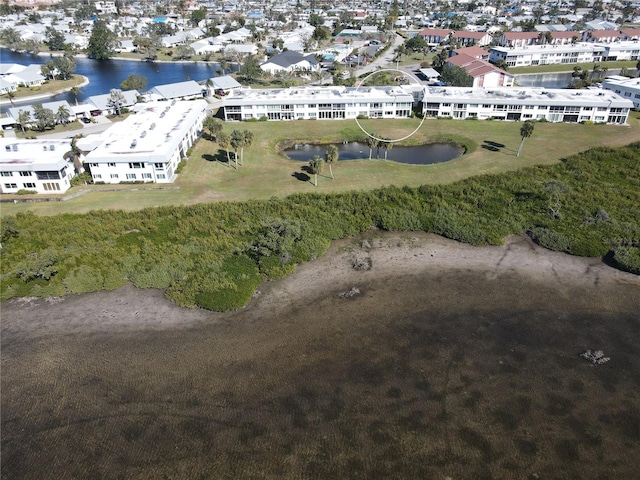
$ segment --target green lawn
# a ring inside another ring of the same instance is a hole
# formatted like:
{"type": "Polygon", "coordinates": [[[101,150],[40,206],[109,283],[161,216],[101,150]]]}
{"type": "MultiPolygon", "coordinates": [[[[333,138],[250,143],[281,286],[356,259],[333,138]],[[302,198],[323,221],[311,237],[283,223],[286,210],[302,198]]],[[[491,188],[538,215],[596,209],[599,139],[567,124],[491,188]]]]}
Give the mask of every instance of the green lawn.
{"type": "MultiPolygon", "coordinates": [[[[97,209],[114,209],[135,210],[151,206],[222,201],[239,201],[255,198],[267,198],[301,192],[338,192],[376,188],[387,185],[418,186],[422,184],[448,183],[479,174],[498,173],[536,164],[552,164],[569,155],[600,145],[621,146],[640,140],[640,114],[632,112],[629,126],[587,125],[536,123],[532,137],[526,140],[520,157],[516,157],[521,122],[426,120],[421,128],[405,144],[429,143],[443,139],[456,140],[468,146],[468,152],[456,160],[434,165],[409,165],[380,160],[357,160],[341,161],[333,168],[335,179],[331,179],[327,168],[322,172],[317,189],[308,181],[301,181],[296,176],[305,164],[287,159],[276,152],[280,142],[318,143],[361,140],[365,136],[354,121],[314,121],[227,123],[224,130],[245,129],[254,132],[254,144],[245,151],[244,165],[238,171],[226,165],[225,155],[213,141],[201,138],[193,149],[190,159],[175,184],[180,190],[161,190],[158,185],[150,190],[130,191],[131,185],[120,186],[117,191],[104,192],[105,186],[88,187],[97,190],[65,202],[0,204],[0,216],[27,210],[43,215],[62,213],[79,213],[97,209]],[[486,141],[505,145],[496,151],[488,150],[486,141]]],[[[419,123],[418,119],[406,120],[369,120],[361,123],[376,134],[389,138],[399,138],[411,132],[419,123]]],[[[87,187],[74,187],[69,193],[87,187]]]]}
{"type": "MultiPolygon", "coordinates": [[[[83,83],[84,79],[81,75],[74,75],[68,80],[50,80],[38,87],[33,87],[29,88],[25,87],[18,87],[18,90],[14,94],[13,100],[32,96],[49,95],[67,90],[75,86],[77,86],[83,83]]],[[[4,93],[0,98],[4,100],[9,100],[9,95],[4,93]]]]}

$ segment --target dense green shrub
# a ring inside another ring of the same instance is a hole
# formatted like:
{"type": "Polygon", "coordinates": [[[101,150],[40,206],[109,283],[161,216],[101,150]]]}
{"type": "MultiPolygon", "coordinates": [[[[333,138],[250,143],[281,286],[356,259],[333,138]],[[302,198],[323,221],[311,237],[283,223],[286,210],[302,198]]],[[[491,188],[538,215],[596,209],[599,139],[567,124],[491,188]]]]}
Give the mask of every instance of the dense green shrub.
{"type": "Polygon", "coordinates": [[[527,232],[541,246],[578,255],[601,256],[611,251],[612,263],[625,270],[639,274],[640,216],[640,142],[620,148],[595,148],[551,166],[529,168],[503,174],[475,177],[450,185],[425,185],[418,188],[385,187],[377,190],[332,194],[296,194],[285,198],[153,208],[127,212],[106,210],[41,218],[29,212],[3,217],[1,225],[0,299],[18,296],[47,296],[116,288],[129,281],[140,287],[165,289],[166,297],[180,305],[221,310],[235,309],[247,302],[261,281],[280,277],[294,270],[296,265],[323,254],[331,240],[351,236],[376,226],[388,230],[423,230],[477,245],[500,244],[507,235],[527,232]],[[562,219],[549,215],[549,193],[545,188],[550,182],[567,186],[556,195],[562,219]]]}

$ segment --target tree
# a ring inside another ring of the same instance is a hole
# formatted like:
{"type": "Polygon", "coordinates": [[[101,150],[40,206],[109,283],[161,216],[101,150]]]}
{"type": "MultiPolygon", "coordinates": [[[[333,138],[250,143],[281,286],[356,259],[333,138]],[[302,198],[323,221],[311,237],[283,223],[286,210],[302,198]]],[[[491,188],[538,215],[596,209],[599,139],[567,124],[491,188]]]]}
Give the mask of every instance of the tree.
{"type": "Polygon", "coordinates": [[[329,145],[326,150],[325,155],[325,162],[329,165],[331,178],[334,179],[332,169],[332,165],[339,160],[339,153],[338,148],[334,145],[329,145]]]}
{"type": "Polygon", "coordinates": [[[73,86],[69,91],[69,93],[73,95],[75,100],[76,106],[78,103],[78,98],[82,90],[82,88],[78,86],[73,86]]]}
{"type": "Polygon", "coordinates": [[[372,156],[372,151],[374,148],[378,149],[379,147],[379,141],[378,139],[373,137],[374,136],[367,136],[366,141],[367,145],[368,145],[370,150],[369,155],[369,160],[371,160],[372,156]]]}
{"type": "Polygon", "coordinates": [[[56,77],[62,80],[66,80],[70,78],[76,69],[76,63],[73,57],[66,55],[54,58],[53,63],[54,68],[57,73],[56,77]]]}
{"type": "Polygon", "coordinates": [[[217,137],[217,141],[218,145],[226,151],[226,155],[228,164],[228,166],[231,166],[230,156],[229,153],[229,149],[231,146],[231,139],[228,133],[223,131],[219,133],[217,137]]]}
{"type": "Polygon", "coordinates": [[[115,54],[115,49],[120,43],[115,33],[109,29],[106,23],[100,19],[94,22],[92,31],[87,48],[87,54],[89,58],[100,60],[107,60],[115,54]]]}
{"type": "Polygon", "coordinates": [[[223,130],[223,126],[221,122],[209,114],[203,121],[203,129],[208,132],[211,139],[217,139],[219,135],[223,130]]]}
{"type": "Polygon", "coordinates": [[[60,51],[64,50],[65,38],[63,34],[51,26],[47,26],[45,29],[45,39],[44,43],[48,46],[49,50],[54,51],[60,51]]]}
{"type": "Polygon", "coordinates": [[[44,131],[55,126],[55,117],[54,113],[51,109],[43,107],[41,103],[37,103],[32,106],[34,114],[33,114],[36,121],[36,127],[38,131],[44,131]]]}
{"type": "Polygon", "coordinates": [[[70,113],[68,109],[63,105],[60,105],[55,115],[55,121],[60,124],[65,125],[69,123],[70,113]]]}
{"type": "Polygon", "coordinates": [[[519,156],[521,152],[524,142],[524,140],[532,135],[535,127],[534,121],[530,120],[526,120],[521,127],[520,132],[521,137],[521,141],[520,145],[518,149],[517,156],[519,156]]]}
{"type": "Polygon", "coordinates": [[[249,55],[246,59],[242,66],[240,70],[240,75],[244,77],[248,83],[254,83],[258,79],[262,77],[263,71],[260,66],[260,63],[256,55],[249,55]]]}
{"type": "Polygon", "coordinates": [[[385,162],[387,159],[388,151],[392,149],[393,147],[393,142],[390,141],[385,139],[385,140],[382,144],[385,153],[384,158],[385,162]]]}
{"type": "Polygon", "coordinates": [[[30,111],[23,110],[19,110],[18,121],[23,133],[25,132],[25,128],[31,121],[31,115],[30,111]]]}
{"type": "Polygon", "coordinates": [[[137,74],[130,74],[126,79],[121,82],[120,87],[123,90],[133,90],[142,91],[146,88],[147,84],[147,77],[137,74]]]}
{"type": "Polygon", "coordinates": [[[244,130],[242,133],[241,152],[241,165],[243,165],[244,146],[245,147],[249,147],[252,145],[254,137],[253,132],[252,132],[248,130],[244,130]]]}
{"type": "Polygon", "coordinates": [[[316,13],[311,13],[309,17],[309,18],[308,22],[311,26],[316,27],[320,26],[324,24],[324,18],[320,15],[316,13]]]}
{"type": "Polygon", "coordinates": [[[192,11],[190,18],[191,23],[196,26],[203,20],[206,18],[207,12],[207,7],[203,6],[196,10],[192,11]]]}
{"type": "Polygon", "coordinates": [[[444,83],[449,86],[468,87],[473,86],[473,78],[468,74],[464,68],[452,65],[445,64],[442,68],[440,79],[444,83]]]}
{"type": "Polygon", "coordinates": [[[317,181],[317,177],[320,172],[321,174],[323,163],[323,159],[316,155],[313,158],[309,163],[309,167],[310,173],[314,174],[314,187],[318,185],[317,181]]]}
{"type": "Polygon", "coordinates": [[[405,41],[404,45],[408,51],[417,52],[421,52],[424,48],[428,48],[428,44],[421,35],[416,35],[416,36],[406,41],[405,41]]]}
{"type": "Polygon", "coordinates": [[[231,134],[230,141],[230,145],[234,151],[236,171],[238,168],[238,151],[242,146],[244,141],[244,137],[243,132],[237,130],[233,130],[231,134]]]}
{"type": "Polygon", "coordinates": [[[120,116],[121,108],[124,104],[126,100],[121,89],[111,89],[109,95],[108,102],[107,100],[107,105],[115,110],[117,116],[120,116]]]}
{"type": "Polygon", "coordinates": [[[176,49],[176,51],[174,55],[174,59],[177,60],[183,60],[191,58],[195,53],[195,51],[191,46],[187,45],[179,45],[176,49]]]}

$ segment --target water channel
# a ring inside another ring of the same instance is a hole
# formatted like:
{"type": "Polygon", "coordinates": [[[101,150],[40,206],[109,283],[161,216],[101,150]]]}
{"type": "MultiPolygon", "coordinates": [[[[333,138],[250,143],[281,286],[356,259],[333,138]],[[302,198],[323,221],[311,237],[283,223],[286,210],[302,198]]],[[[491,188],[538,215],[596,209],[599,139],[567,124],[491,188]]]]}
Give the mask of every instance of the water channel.
{"type": "MultiPolygon", "coordinates": [[[[419,165],[442,163],[459,157],[464,153],[461,148],[452,144],[441,143],[416,146],[395,146],[387,152],[387,159],[395,162],[419,165]]],[[[296,144],[295,146],[283,151],[286,156],[294,160],[308,162],[315,156],[324,157],[328,145],[312,144],[296,144]]],[[[368,144],[357,142],[351,142],[344,144],[334,144],[338,149],[340,160],[347,160],[368,159],[370,150],[368,144]]],[[[372,159],[384,159],[384,148],[374,148],[372,152],[372,159]]]]}

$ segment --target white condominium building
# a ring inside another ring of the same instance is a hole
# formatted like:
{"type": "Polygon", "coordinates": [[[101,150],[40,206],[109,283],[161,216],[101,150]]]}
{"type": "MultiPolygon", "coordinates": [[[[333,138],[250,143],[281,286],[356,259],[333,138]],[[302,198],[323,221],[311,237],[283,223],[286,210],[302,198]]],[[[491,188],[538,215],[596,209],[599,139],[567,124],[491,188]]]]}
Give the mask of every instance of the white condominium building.
{"type": "Polygon", "coordinates": [[[538,65],[565,64],[586,63],[623,60],[637,60],[640,56],[640,43],[629,41],[609,44],[599,43],[581,43],[562,45],[533,45],[517,47],[491,47],[489,61],[495,63],[502,60],[510,67],[538,65]]]}
{"type": "Polygon", "coordinates": [[[604,89],[611,90],[622,97],[632,101],[636,110],[640,110],[640,78],[629,78],[617,75],[608,77],[602,82],[602,86],[604,89]]]}
{"type": "Polygon", "coordinates": [[[365,116],[369,118],[410,118],[414,97],[410,88],[394,87],[358,87],[331,86],[329,87],[295,87],[287,89],[239,89],[232,91],[230,95],[224,98],[224,119],[228,121],[238,121],[252,119],[282,120],[311,119],[354,119],[359,116],[365,116]]]}
{"type": "Polygon", "coordinates": [[[514,87],[489,89],[457,87],[426,87],[423,102],[423,114],[428,117],[449,117],[457,119],[475,118],[480,119],[511,120],[545,120],[551,122],[587,122],[617,124],[625,124],[633,104],[629,99],[623,98],[611,91],[599,89],[589,90],[531,88],[514,87]]]}
{"type": "Polygon", "coordinates": [[[16,193],[21,190],[32,191],[38,193],[64,193],[70,188],[70,179],[76,175],[72,157],[65,158],[65,154],[71,150],[70,140],[30,140],[10,138],[0,138],[0,192],[5,193],[16,193]]]}
{"type": "Polygon", "coordinates": [[[176,177],[175,169],[201,133],[203,120],[206,114],[206,103],[203,99],[193,101],[163,101],[136,105],[137,113],[120,122],[116,123],[103,133],[98,146],[87,155],[85,161],[95,182],[114,183],[148,182],[167,183],[173,182],[176,177]]]}

